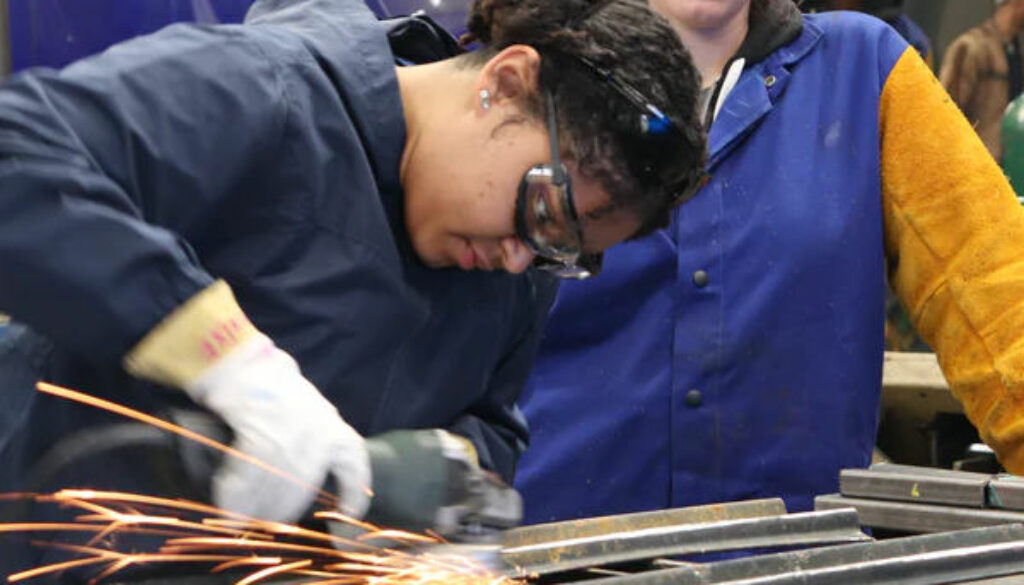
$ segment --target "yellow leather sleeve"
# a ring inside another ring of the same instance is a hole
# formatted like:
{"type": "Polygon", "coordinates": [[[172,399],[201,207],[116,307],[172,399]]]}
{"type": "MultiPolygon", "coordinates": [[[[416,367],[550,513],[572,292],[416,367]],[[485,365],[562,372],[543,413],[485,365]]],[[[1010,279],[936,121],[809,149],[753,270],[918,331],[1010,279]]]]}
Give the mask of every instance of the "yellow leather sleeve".
{"type": "Polygon", "coordinates": [[[217,361],[258,332],[240,308],[228,284],[219,280],[195,295],[174,311],[143,338],[124,358],[124,367],[133,376],[158,382],[169,386],[184,387],[217,361]]]}
{"type": "Polygon", "coordinates": [[[1010,472],[1024,475],[1024,212],[1004,175],[959,110],[918,55],[910,49],[899,60],[884,86],[880,107],[882,199],[890,279],[919,333],[935,350],[944,373],[956,397],[963,403],[968,417],[1010,472]]]}

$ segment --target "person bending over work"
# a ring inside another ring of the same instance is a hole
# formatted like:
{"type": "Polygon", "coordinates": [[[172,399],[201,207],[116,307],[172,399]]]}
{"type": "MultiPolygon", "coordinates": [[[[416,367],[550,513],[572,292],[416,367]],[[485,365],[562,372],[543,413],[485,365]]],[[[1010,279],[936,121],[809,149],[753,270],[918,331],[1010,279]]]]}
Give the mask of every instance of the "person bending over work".
{"type": "MultiPolygon", "coordinates": [[[[701,180],[704,135],[696,113],[697,73],[675,33],[640,0],[474,1],[467,25],[482,49],[435,62],[396,68],[395,61],[409,62],[389,34],[414,22],[378,22],[359,0],[257,0],[242,26],[172,26],[56,71],[38,70],[16,76],[0,88],[0,309],[14,318],[3,339],[0,390],[0,491],[23,490],[29,468],[60,438],[115,418],[32,391],[36,378],[69,386],[149,412],[192,400],[222,418],[234,433],[236,448],[313,485],[333,476],[344,512],[358,516],[368,507],[369,470],[362,436],[396,428],[442,427],[472,440],[483,466],[510,480],[528,430],[514,403],[527,373],[554,288],[551,274],[577,277],[598,271],[603,249],[666,224],[668,213],[701,180]]],[[[234,460],[221,466],[213,480],[213,500],[221,507],[269,519],[293,520],[307,508],[314,494],[234,460]]],[[[46,490],[69,486],[153,491],[155,483],[148,463],[121,456],[71,470],[46,490]]]]}

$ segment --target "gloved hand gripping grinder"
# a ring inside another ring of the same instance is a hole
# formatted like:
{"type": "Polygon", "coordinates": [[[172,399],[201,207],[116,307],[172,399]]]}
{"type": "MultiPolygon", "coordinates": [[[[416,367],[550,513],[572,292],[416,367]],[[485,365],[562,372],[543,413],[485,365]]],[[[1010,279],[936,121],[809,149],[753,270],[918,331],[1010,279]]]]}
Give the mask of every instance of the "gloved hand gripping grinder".
{"type": "MultiPolygon", "coordinates": [[[[391,431],[365,440],[371,464],[373,496],[365,520],[379,526],[417,532],[433,531],[450,540],[460,542],[480,542],[518,525],[522,516],[522,501],[520,495],[495,475],[480,468],[472,445],[466,440],[439,429],[391,431]]],[[[225,455],[200,444],[139,423],[124,423],[107,427],[88,429],[62,440],[35,466],[32,483],[41,490],[65,469],[105,457],[116,456],[120,450],[142,449],[148,454],[163,495],[209,500],[211,479],[225,455]]],[[[223,422],[205,411],[173,410],[167,418],[176,424],[224,444],[231,444],[231,431],[223,422]]],[[[333,480],[328,479],[325,491],[331,492],[333,480]]]]}
{"type": "Polygon", "coordinates": [[[366,520],[377,525],[397,527],[412,531],[432,530],[451,540],[472,541],[486,539],[498,531],[518,526],[522,516],[522,502],[519,494],[493,474],[482,470],[477,463],[475,450],[467,440],[438,429],[407,431],[393,431],[367,439],[366,444],[371,463],[374,494],[366,520]]]}

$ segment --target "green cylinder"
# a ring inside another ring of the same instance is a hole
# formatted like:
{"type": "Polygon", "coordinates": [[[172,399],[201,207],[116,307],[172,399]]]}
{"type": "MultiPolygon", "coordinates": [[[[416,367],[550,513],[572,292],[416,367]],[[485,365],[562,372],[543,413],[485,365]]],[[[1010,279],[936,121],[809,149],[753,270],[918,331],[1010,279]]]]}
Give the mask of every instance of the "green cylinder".
{"type": "Polygon", "coordinates": [[[1004,172],[1010,181],[1019,199],[1024,198],[1024,94],[1009,104],[1005,112],[1001,125],[1002,160],[1001,162],[1004,172]]]}

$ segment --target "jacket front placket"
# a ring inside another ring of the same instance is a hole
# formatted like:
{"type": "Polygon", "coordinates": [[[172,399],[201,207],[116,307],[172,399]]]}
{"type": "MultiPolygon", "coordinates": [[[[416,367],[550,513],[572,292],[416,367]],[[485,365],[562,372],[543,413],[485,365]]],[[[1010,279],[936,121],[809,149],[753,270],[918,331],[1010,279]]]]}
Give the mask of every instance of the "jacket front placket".
{"type": "Polygon", "coordinates": [[[719,493],[723,462],[721,455],[721,419],[723,392],[726,388],[730,338],[742,332],[730,331],[729,312],[723,288],[728,253],[725,214],[729,212],[729,184],[727,176],[715,177],[715,173],[735,150],[740,148],[771,110],[787,84],[790,74],[779,58],[774,55],[747,69],[725,101],[709,133],[709,156],[707,169],[713,178],[695,198],[675,211],[672,228],[677,245],[676,312],[674,322],[671,400],[672,466],[672,504],[677,505],[697,493],[719,493]],[[691,472],[695,469],[702,469],[699,477],[691,472]]]}

